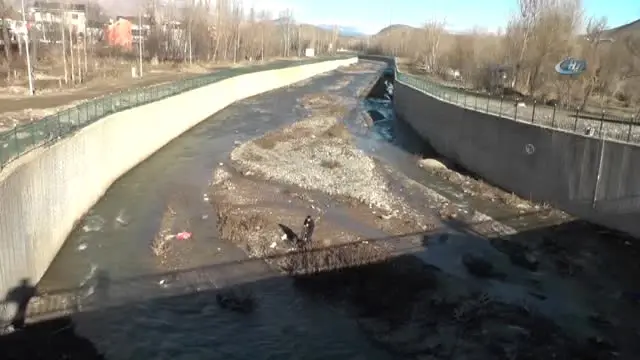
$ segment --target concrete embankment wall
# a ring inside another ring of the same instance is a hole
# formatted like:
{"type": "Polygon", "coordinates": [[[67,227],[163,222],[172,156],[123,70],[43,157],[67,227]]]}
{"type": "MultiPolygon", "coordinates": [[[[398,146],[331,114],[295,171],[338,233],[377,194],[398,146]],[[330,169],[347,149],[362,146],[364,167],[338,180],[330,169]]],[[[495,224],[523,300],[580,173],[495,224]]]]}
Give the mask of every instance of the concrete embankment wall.
{"type": "Polygon", "coordinates": [[[396,113],[409,124],[440,153],[496,185],[529,199],[547,202],[578,217],[640,237],[640,146],[603,140],[510,120],[491,115],[464,109],[453,104],[436,99],[410,86],[396,81],[395,87],[394,102],[396,113]]]}
{"type": "Polygon", "coordinates": [[[17,285],[22,278],[28,278],[35,284],[42,276],[78,220],[97,202],[115,180],[178,136],[218,111],[239,100],[291,84],[328,71],[357,62],[357,58],[352,58],[242,75],[186,92],[170,98],[110,115],[40,152],[14,169],[5,169],[9,174],[0,174],[4,178],[0,183],[0,296],[4,297],[8,290],[17,285]]]}

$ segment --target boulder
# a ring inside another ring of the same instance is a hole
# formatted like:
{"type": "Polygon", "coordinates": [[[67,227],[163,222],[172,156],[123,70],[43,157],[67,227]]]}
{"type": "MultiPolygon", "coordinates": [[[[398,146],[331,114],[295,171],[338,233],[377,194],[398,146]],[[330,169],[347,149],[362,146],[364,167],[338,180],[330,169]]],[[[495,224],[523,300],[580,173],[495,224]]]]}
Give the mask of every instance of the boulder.
{"type": "Polygon", "coordinates": [[[443,170],[449,168],[441,161],[436,159],[430,158],[425,158],[427,159],[422,159],[418,161],[418,165],[422,168],[433,169],[441,169],[443,170]]]}

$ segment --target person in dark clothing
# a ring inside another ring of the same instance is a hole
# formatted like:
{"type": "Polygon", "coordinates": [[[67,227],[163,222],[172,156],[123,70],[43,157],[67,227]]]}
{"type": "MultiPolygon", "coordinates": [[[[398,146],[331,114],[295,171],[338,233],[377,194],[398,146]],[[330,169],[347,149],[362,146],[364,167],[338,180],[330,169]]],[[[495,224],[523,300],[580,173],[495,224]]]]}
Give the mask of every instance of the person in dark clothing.
{"type": "Polygon", "coordinates": [[[300,236],[299,236],[291,229],[285,225],[281,224],[278,224],[285,234],[287,242],[300,248],[304,247],[312,241],[312,237],[315,226],[314,221],[311,216],[307,216],[304,221],[302,230],[300,236]]]}
{"type": "Polygon", "coordinates": [[[22,279],[20,284],[9,291],[5,299],[6,302],[11,303],[15,303],[18,307],[11,323],[16,329],[24,328],[25,325],[27,308],[30,300],[37,295],[37,289],[30,282],[28,279],[22,279]]]}
{"type": "Polygon", "coordinates": [[[307,216],[304,221],[303,223],[303,227],[301,233],[300,240],[302,241],[303,245],[309,244],[311,242],[314,229],[315,225],[314,220],[310,217],[312,216],[307,216]]]}

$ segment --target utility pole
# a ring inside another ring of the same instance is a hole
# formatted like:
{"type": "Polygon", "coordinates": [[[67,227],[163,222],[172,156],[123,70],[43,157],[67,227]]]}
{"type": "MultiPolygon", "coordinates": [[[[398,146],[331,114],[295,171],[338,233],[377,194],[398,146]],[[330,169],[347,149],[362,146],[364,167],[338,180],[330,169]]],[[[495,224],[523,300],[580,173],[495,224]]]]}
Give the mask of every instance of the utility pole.
{"type": "Polygon", "coordinates": [[[138,32],[139,44],[138,48],[139,52],[139,77],[142,78],[143,74],[143,69],[142,65],[143,57],[143,48],[142,44],[143,40],[142,31],[143,27],[142,22],[142,11],[140,8],[139,13],[139,21],[138,32]]]}
{"type": "Polygon", "coordinates": [[[31,63],[29,45],[30,47],[29,40],[30,39],[29,32],[29,28],[26,21],[25,7],[24,0],[21,0],[22,18],[25,27],[26,33],[25,43],[27,63],[28,72],[29,92],[31,96],[35,95],[32,70],[31,63]]]}
{"type": "Polygon", "coordinates": [[[192,56],[193,58],[192,51],[192,34],[193,18],[195,6],[195,0],[191,2],[191,7],[189,10],[189,19],[188,38],[189,64],[192,65],[193,63],[192,56]]]}

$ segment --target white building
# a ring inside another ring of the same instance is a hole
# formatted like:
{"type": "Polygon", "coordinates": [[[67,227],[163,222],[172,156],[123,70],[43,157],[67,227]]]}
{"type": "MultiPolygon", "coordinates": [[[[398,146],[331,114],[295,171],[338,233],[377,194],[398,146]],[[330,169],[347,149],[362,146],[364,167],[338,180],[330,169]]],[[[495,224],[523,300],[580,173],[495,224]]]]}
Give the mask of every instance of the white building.
{"type": "Polygon", "coordinates": [[[65,3],[51,2],[35,1],[28,11],[31,20],[37,23],[59,23],[62,21],[74,30],[77,34],[84,34],[86,31],[86,4],[81,4],[65,3]]]}

